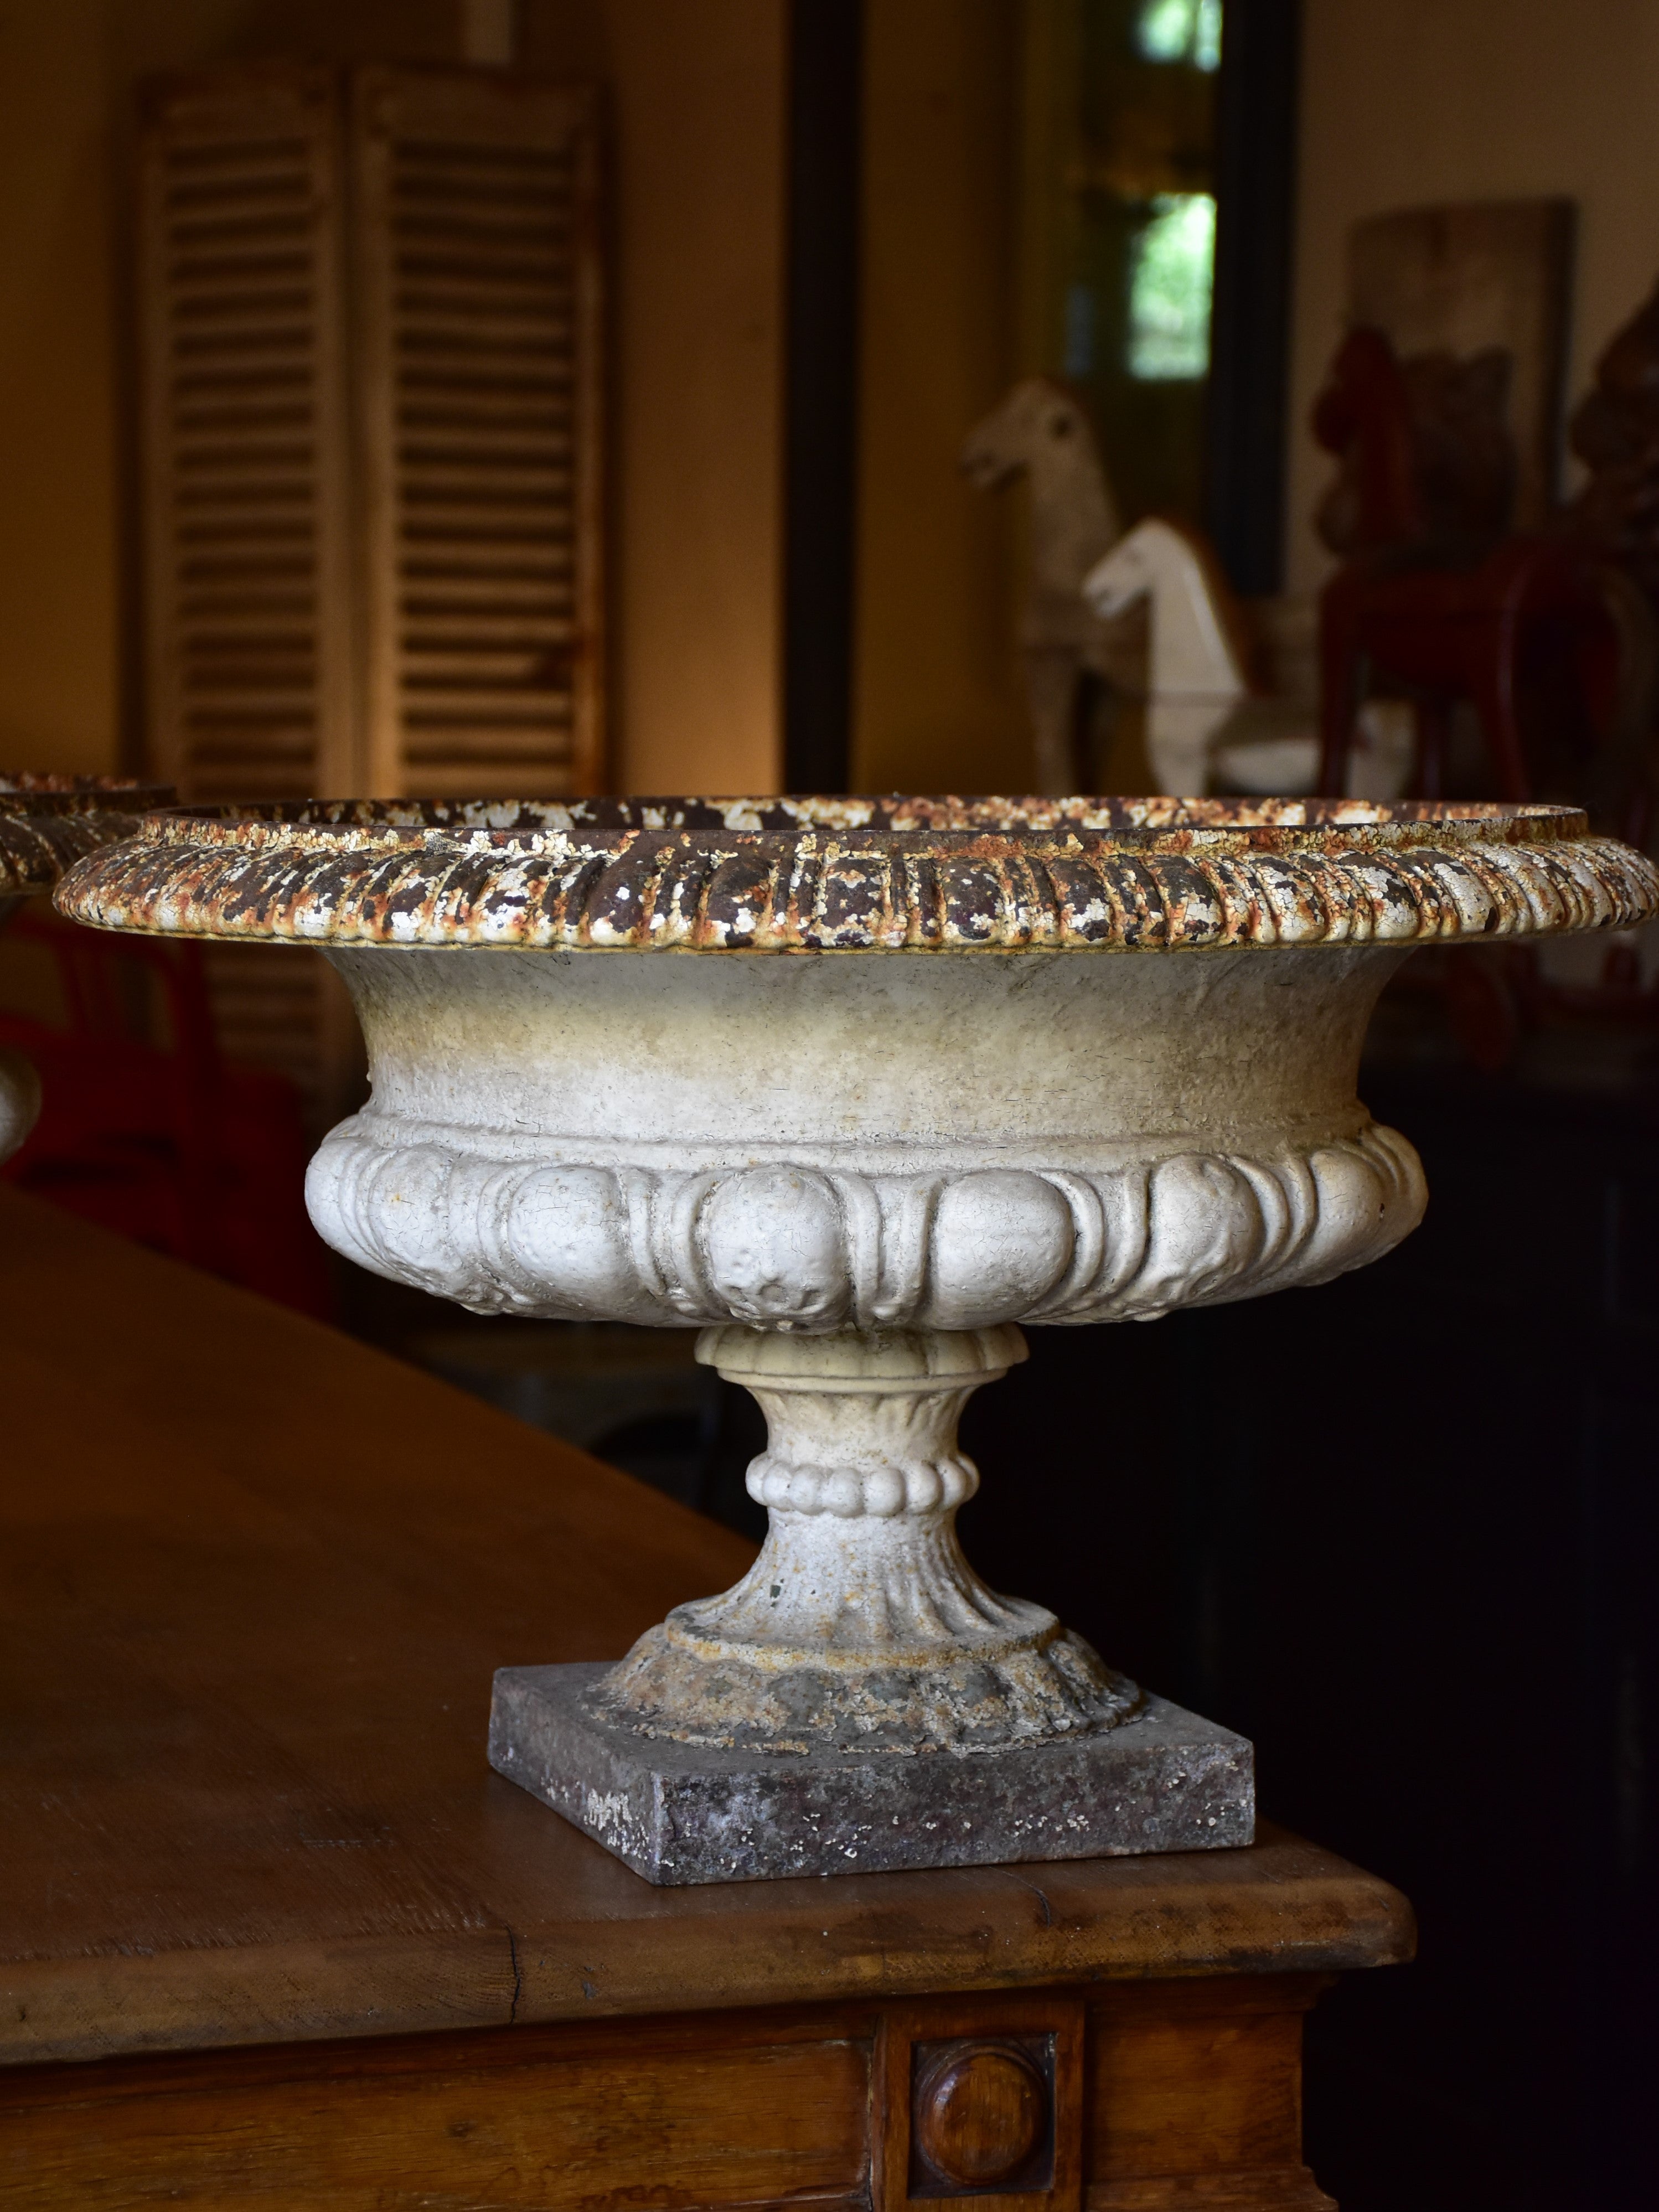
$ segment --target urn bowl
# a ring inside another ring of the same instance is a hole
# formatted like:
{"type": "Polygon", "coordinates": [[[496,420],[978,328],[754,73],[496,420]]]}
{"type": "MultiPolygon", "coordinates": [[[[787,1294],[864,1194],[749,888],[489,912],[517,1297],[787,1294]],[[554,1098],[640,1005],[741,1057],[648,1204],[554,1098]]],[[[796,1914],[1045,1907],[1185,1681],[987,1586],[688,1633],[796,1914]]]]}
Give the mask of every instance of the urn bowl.
{"type": "Polygon", "coordinates": [[[320,945],[351,986],[369,1049],[372,1103],[327,1139],[312,1169],[308,1201],[323,1235],[360,1264],[483,1310],[685,1327],[736,1322],[804,1334],[1131,1319],[1322,1279],[1382,1253],[1418,1220],[1425,1193],[1411,1146],[1372,1122],[1355,1094],[1359,1048],[1376,992],[1413,946],[1631,925],[1654,905],[1653,869],[1564,808],[1212,801],[939,799],[325,805],[153,817],[137,841],[88,860],[62,896],[67,911],[104,926],[320,945]]]}

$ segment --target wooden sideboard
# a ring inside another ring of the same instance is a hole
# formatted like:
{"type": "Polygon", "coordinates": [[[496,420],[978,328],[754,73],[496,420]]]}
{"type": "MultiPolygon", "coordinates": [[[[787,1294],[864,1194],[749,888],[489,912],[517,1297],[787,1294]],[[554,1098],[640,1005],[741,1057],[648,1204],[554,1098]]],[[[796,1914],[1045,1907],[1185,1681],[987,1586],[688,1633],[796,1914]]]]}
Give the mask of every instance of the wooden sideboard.
{"type": "Polygon", "coordinates": [[[731,1582],[749,1556],[742,1540],[592,1461],[335,1333],[0,1190],[0,2195],[10,2212],[170,2204],[275,2212],[834,2206],[938,2212],[940,2199],[996,2197],[993,2212],[1280,2212],[1328,2204],[1300,2158],[1300,2018],[1333,1973],[1409,1957],[1412,1918],[1398,1893],[1340,1859],[1271,1827],[1249,1851],[655,1890],[486,1766],[483,1743],[491,1671],[501,1663],[615,1656],[670,1604],[731,1582]]]}

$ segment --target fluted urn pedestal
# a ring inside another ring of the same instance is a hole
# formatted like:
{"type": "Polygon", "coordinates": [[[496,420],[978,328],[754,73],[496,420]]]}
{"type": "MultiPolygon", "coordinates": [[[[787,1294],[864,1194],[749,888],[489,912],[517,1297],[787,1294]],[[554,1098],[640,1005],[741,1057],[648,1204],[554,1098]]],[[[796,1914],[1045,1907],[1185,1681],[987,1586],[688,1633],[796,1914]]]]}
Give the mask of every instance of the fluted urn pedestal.
{"type": "Polygon", "coordinates": [[[767,1413],[769,1448],[750,1469],[750,1491],[769,1508],[769,1535],[749,1576],[724,1595],[677,1608],[616,1667],[510,1668],[497,1677],[491,1759],[653,1879],[665,1881],[1046,1858],[1249,1843],[1254,1822],[1249,1742],[1137,1688],[1041,1606],[990,1591],[963,1557],[954,1519],[979,1479],[956,1446],[957,1419],[969,1395],[1026,1356],[1019,1330],[1006,1325],[972,1331],[896,1330],[801,1337],[730,1327],[705,1333],[698,1356],[751,1389],[767,1413]]]}
{"type": "Polygon", "coordinates": [[[1135,1319],[1322,1281],[1382,1254],[1419,1220],[1425,1198],[1416,1155],[1356,1099],[1358,1049],[1376,991],[1413,945],[1636,924],[1659,909],[1654,869],[1567,811],[1291,802],[912,800],[309,805],[258,817],[157,817],[136,842],[85,861],[59,894],[64,909],[96,924],[320,944],[351,986],[369,1048],[373,1103],[324,1141],[307,1186],[319,1229],[362,1265],[485,1311],[700,1328],[699,1356],[756,1393],[769,1437],[748,1479],[770,1522],[756,1567],[732,1591],[678,1608],[615,1666],[508,1667],[496,1680],[492,1760],[652,1879],[670,1882],[1228,1845],[1249,1840],[1254,1806],[1249,1744],[1132,1685],[1039,1605],[990,1591],[963,1557],[954,1517],[979,1479],[956,1444],[963,1403],[1024,1355],[1019,1327],[1135,1319]]]}

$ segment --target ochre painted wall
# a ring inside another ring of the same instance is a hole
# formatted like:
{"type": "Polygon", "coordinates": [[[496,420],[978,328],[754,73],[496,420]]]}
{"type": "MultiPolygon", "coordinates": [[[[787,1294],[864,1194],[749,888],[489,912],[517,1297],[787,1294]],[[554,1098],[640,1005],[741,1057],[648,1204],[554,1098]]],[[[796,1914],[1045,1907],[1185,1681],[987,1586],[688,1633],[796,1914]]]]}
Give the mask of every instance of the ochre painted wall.
{"type": "Polygon", "coordinates": [[[108,767],[115,760],[119,664],[114,485],[116,460],[105,131],[106,58],[102,0],[25,0],[0,12],[0,766],[108,767]]]}
{"type": "Polygon", "coordinates": [[[0,763],[100,771],[138,757],[127,604],[133,588],[123,487],[127,431],[124,201],[135,85],[144,74],[246,52],[374,52],[379,40],[402,58],[439,58],[451,52],[456,17],[448,0],[14,0],[0,12],[0,763]]]}
{"type": "MultiPolygon", "coordinates": [[[[782,0],[526,0],[522,58],[528,65],[599,76],[611,87],[617,144],[614,617],[617,713],[615,779],[621,788],[775,788],[778,778],[779,422],[785,49],[782,0]]],[[[0,13],[0,763],[105,769],[119,758],[131,672],[124,661],[123,343],[121,191],[135,82],[146,72],[272,52],[447,61],[459,54],[456,0],[15,0],[0,13]]]]}
{"type": "Polygon", "coordinates": [[[1330,466],[1306,429],[1309,410],[1341,330],[1346,234],[1355,219],[1389,210],[1449,201],[1564,194],[1579,204],[1569,406],[1584,392],[1599,351],[1659,277],[1659,196],[1653,181],[1654,118],[1659,112],[1659,9],[1651,0],[1310,0],[1306,5],[1287,511],[1288,586],[1312,590],[1328,565],[1308,520],[1330,466]]]}
{"type": "Polygon", "coordinates": [[[960,477],[957,457],[966,433],[1011,382],[1016,356],[1015,246],[1019,10],[1008,0],[871,0],[867,21],[854,788],[968,792],[1025,787],[1032,773],[1016,643],[1014,583],[1018,493],[978,494],[960,477]]]}
{"type": "Polygon", "coordinates": [[[526,58],[538,66],[596,76],[612,88],[617,198],[615,599],[620,788],[639,793],[775,791],[781,777],[780,661],[782,341],[787,45],[784,0],[568,0],[529,16],[526,58]]]}

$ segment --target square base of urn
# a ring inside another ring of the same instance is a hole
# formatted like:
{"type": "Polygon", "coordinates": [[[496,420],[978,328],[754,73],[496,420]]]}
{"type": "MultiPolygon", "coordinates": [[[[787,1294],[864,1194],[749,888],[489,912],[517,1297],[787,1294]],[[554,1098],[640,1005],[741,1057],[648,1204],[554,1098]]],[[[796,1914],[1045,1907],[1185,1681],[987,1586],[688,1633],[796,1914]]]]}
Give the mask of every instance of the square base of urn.
{"type": "Polygon", "coordinates": [[[489,1740],[490,1763],[653,1883],[666,1885],[1120,1856],[1249,1845],[1255,1832],[1253,1750],[1249,1741],[1152,1694],[1119,1726],[1066,1739],[964,1753],[738,1753],[642,1736],[595,1715],[582,1696],[608,1669],[596,1663],[501,1668],[495,1675],[489,1740]]]}

